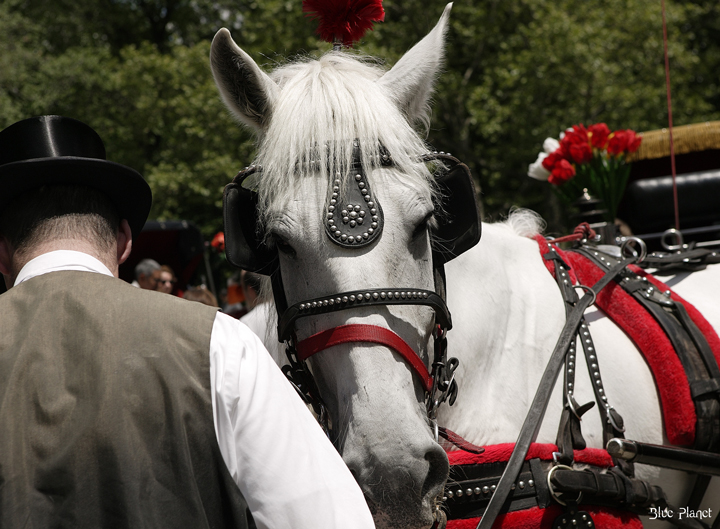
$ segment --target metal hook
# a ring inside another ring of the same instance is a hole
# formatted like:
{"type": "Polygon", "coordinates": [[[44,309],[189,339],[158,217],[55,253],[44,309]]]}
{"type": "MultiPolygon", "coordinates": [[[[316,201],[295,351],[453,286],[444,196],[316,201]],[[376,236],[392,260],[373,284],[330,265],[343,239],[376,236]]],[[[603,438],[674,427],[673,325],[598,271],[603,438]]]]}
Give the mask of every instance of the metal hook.
{"type": "Polygon", "coordinates": [[[647,256],[647,247],[645,243],[642,239],[635,237],[627,237],[622,243],[620,247],[621,255],[625,256],[628,255],[625,250],[628,249],[631,257],[637,257],[637,264],[641,263],[647,256]],[[640,253],[633,249],[630,243],[636,243],[639,247],[640,253]]]}
{"type": "Polygon", "coordinates": [[[588,306],[592,306],[595,303],[596,299],[596,294],[592,288],[588,286],[582,284],[578,284],[573,286],[573,288],[579,288],[584,290],[591,294],[592,294],[592,300],[588,306]]]}
{"type": "Polygon", "coordinates": [[[661,245],[668,251],[672,251],[681,250],[684,245],[684,241],[682,233],[676,229],[672,228],[667,230],[662,234],[661,239],[661,245]],[[674,237],[677,244],[672,245],[670,240],[674,237]]]}

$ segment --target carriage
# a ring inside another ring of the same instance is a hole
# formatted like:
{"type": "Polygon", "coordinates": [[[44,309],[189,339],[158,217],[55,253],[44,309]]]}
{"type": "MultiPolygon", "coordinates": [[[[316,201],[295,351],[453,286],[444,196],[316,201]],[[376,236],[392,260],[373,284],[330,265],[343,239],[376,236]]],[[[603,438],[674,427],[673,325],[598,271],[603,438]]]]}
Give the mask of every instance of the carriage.
{"type": "Polygon", "coordinates": [[[387,72],[335,49],[318,60],[291,64],[266,75],[223,29],[216,35],[210,56],[213,74],[225,104],[242,122],[259,133],[256,163],[242,170],[224,192],[224,214],[227,258],[234,265],[270,276],[277,315],[277,337],[287,350],[286,373],[314,410],[362,488],[379,528],[475,527],[517,527],[637,527],[671,521],[691,528],[718,521],[720,482],[706,477],[717,472],[720,414],[719,390],[720,309],[712,293],[720,291],[720,271],[714,251],[695,247],[684,253],[648,254],[638,238],[619,245],[597,244],[594,231],[587,225],[571,239],[551,241],[541,236],[541,220],[529,211],[518,211],[503,223],[481,225],[468,167],[448,153],[429,151],[411,125],[428,121],[427,104],[441,62],[450,4],[434,29],[387,72]],[[643,260],[674,273],[661,281],[636,265],[643,260]],[[595,404],[601,417],[583,416],[595,404]],[[672,353],[678,339],[686,356],[672,353]],[[681,267],[704,268],[691,274],[681,267]]]}

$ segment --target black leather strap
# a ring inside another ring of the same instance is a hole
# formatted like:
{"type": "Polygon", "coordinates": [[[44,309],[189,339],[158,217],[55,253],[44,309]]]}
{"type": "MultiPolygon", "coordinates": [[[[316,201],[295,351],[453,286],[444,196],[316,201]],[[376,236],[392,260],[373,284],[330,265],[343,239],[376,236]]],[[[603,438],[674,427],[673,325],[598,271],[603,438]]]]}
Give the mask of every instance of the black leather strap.
{"type": "Polygon", "coordinates": [[[278,324],[278,340],[283,342],[291,338],[295,321],[303,317],[329,313],[354,308],[369,306],[394,305],[423,305],[432,307],[435,311],[437,323],[447,330],[452,328],[451,316],[444,299],[434,292],[420,289],[405,288],[387,288],[383,289],[368,289],[345,292],[328,296],[317,298],[294,304],[282,312],[278,324]]]}

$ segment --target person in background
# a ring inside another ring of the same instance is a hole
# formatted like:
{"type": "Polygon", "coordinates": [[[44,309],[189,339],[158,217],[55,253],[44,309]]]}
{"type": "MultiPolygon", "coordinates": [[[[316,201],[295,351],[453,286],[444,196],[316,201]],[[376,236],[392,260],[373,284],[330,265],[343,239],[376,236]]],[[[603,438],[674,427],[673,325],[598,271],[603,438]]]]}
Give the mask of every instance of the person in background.
{"type": "Polygon", "coordinates": [[[137,264],[134,271],[135,275],[135,279],[132,283],[133,286],[148,290],[155,290],[157,286],[157,280],[161,266],[154,259],[144,259],[137,264]]]}
{"type": "Polygon", "coordinates": [[[157,273],[156,282],[156,290],[160,292],[171,294],[174,288],[177,281],[173,269],[166,265],[162,265],[157,273]]]}
{"type": "Polygon", "coordinates": [[[203,285],[196,287],[192,287],[185,291],[183,295],[183,299],[197,302],[214,307],[219,307],[216,297],[203,285]]]}
{"type": "Polygon", "coordinates": [[[363,494],[336,450],[255,335],[242,324],[214,308],[130,286],[116,277],[150,211],[151,190],[139,172],[106,160],[104,145],[96,132],[82,122],[58,116],[43,116],[20,121],[0,132],[0,271],[9,289],[0,301],[0,527],[70,527],[79,529],[128,527],[187,528],[249,528],[247,506],[259,529],[371,529],[374,524],[363,494]]]}

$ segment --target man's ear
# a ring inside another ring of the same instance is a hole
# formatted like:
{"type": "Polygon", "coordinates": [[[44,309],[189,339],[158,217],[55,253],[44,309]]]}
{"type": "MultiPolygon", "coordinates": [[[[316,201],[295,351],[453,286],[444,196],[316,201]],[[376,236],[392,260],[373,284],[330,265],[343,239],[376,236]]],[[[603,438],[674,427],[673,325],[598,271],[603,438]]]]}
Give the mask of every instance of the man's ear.
{"type": "Polygon", "coordinates": [[[12,285],[13,280],[12,273],[12,258],[14,251],[8,240],[3,236],[0,235],[0,274],[2,274],[4,278],[6,286],[9,289],[12,285]]]}
{"type": "Polygon", "coordinates": [[[11,275],[12,265],[12,256],[13,252],[9,242],[5,237],[0,235],[0,273],[3,275],[11,275]]]}
{"type": "Polygon", "coordinates": [[[119,265],[126,261],[131,252],[132,246],[132,233],[127,220],[123,219],[120,224],[118,231],[117,244],[117,260],[119,265]]]}

